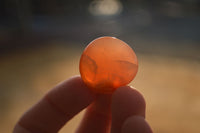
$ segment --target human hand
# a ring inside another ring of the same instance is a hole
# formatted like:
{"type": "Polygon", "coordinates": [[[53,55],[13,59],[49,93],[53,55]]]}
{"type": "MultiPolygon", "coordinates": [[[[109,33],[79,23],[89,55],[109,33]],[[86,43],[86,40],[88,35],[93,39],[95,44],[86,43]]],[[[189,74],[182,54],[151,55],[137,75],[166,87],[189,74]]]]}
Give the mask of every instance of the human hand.
{"type": "Polygon", "coordinates": [[[17,123],[14,129],[13,133],[55,133],[59,131],[70,119],[78,113],[85,108],[87,108],[86,112],[82,121],[80,125],[77,129],[76,133],[134,133],[153,133],[150,127],[144,118],[145,116],[145,103],[144,99],[141,94],[137,91],[127,86],[121,87],[116,90],[113,94],[96,94],[89,90],[78,75],[63,82],[50,91],[35,105],[24,114],[17,123]],[[112,117],[112,125],[111,122],[111,115],[112,117]]]}

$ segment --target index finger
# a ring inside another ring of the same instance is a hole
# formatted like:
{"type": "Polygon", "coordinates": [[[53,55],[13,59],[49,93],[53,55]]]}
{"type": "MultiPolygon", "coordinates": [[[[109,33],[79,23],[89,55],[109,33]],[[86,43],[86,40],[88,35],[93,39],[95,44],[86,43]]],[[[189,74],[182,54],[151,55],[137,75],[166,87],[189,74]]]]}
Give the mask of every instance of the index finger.
{"type": "Polygon", "coordinates": [[[88,106],[95,98],[95,94],[92,93],[86,86],[83,82],[80,76],[76,76],[67,80],[60,84],[50,91],[35,105],[24,114],[17,124],[14,130],[14,133],[18,133],[24,129],[31,132],[36,132],[41,133],[39,132],[53,133],[58,132],[59,129],[68,121],[75,115],[88,106]]]}

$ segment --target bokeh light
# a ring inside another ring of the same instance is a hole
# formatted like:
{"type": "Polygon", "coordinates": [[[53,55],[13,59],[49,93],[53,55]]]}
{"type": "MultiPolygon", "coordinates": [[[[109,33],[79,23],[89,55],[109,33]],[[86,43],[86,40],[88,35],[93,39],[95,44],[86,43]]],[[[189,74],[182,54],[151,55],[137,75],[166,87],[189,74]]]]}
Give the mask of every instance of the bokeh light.
{"type": "Polygon", "coordinates": [[[100,16],[109,16],[116,15],[120,14],[123,8],[123,7],[120,1],[116,0],[95,0],[91,2],[89,6],[89,10],[91,14],[97,16],[95,15],[100,16]]]}

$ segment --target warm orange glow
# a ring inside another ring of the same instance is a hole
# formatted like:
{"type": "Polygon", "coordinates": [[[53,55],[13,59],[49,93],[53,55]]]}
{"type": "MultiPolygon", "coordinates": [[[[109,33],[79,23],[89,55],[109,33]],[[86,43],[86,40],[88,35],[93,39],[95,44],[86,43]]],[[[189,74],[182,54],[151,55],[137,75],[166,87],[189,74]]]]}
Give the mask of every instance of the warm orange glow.
{"type": "Polygon", "coordinates": [[[132,81],[136,74],[138,69],[138,63],[137,58],[133,50],[124,42],[114,37],[100,37],[91,42],[85,49],[81,57],[80,62],[80,70],[81,76],[84,82],[94,91],[98,93],[111,93],[117,88],[121,86],[126,85],[132,81]]]}

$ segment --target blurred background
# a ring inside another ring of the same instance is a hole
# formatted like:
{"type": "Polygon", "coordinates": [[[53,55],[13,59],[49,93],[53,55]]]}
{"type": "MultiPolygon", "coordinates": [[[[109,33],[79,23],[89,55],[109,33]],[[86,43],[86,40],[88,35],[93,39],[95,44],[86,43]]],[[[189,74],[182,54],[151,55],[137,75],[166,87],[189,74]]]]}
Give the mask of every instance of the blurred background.
{"type": "MultiPolygon", "coordinates": [[[[60,82],[74,75],[79,74],[79,59],[82,52],[87,44],[94,39],[101,36],[114,36],[128,43],[134,50],[138,56],[139,64],[139,71],[135,79],[130,84],[138,89],[144,95],[147,105],[147,119],[151,125],[155,133],[200,133],[200,37],[200,1],[196,0],[130,0],[75,0],[71,1],[63,0],[1,0],[0,3],[0,119],[0,132],[4,133],[11,132],[15,124],[22,114],[36,102],[51,88],[60,82]]],[[[61,133],[68,132],[74,132],[84,112],[81,112],[60,131],[61,133]]]]}

